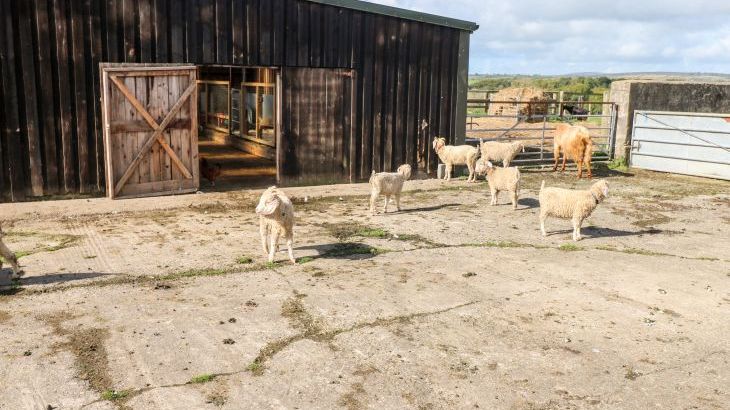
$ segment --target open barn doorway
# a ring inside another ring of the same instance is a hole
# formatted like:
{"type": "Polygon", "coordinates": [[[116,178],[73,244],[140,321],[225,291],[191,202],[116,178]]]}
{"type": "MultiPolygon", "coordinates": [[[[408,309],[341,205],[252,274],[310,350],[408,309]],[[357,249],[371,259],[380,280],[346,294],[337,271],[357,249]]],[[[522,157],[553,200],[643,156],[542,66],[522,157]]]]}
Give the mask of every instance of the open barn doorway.
{"type": "Polygon", "coordinates": [[[279,129],[278,124],[280,105],[278,93],[279,71],[274,68],[226,66],[203,66],[198,68],[198,115],[199,121],[198,140],[200,160],[201,190],[223,190],[235,188],[274,185],[277,180],[276,152],[279,129]]]}

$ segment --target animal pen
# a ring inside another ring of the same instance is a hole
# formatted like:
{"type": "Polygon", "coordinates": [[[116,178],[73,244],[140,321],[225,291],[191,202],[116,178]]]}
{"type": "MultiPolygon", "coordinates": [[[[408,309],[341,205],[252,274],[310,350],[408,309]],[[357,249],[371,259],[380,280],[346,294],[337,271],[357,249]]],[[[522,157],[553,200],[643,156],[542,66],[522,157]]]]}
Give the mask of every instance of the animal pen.
{"type": "Polygon", "coordinates": [[[114,198],[191,192],[200,188],[200,158],[222,163],[224,176],[242,181],[243,186],[256,183],[292,185],[358,181],[368,178],[372,170],[390,171],[407,162],[420,172],[435,172],[438,160],[429,143],[437,135],[462,143],[465,131],[469,36],[478,26],[474,23],[352,0],[0,0],[0,88],[3,106],[0,112],[0,191],[4,201],[61,194],[105,194],[114,198]]]}
{"type": "Polygon", "coordinates": [[[590,102],[595,108],[582,115],[566,115],[562,109],[563,105],[576,104],[575,101],[550,100],[544,101],[517,101],[513,100],[491,101],[487,104],[497,106],[513,106],[512,111],[507,114],[490,110],[480,113],[484,106],[478,101],[478,106],[470,105],[470,112],[467,117],[466,142],[472,144],[477,144],[480,140],[489,141],[510,142],[519,141],[525,145],[525,152],[519,154],[512,163],[523,166],[547,164],[553,162],[553,140],[557,123],[565,122],[584,126],[588,129],[594,144],[593,161],[608,161],[614,158],[617,112],[617,105],[612,102],[590,102]]]}

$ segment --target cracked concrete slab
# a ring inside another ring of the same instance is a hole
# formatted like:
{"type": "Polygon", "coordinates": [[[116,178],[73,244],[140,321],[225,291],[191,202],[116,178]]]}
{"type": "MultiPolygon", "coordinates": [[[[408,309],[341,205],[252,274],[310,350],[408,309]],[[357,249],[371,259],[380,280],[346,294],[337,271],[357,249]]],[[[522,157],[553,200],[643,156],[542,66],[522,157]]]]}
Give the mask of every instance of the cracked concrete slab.
{"type": "Polygon", "coordinates": [[[569,248],[570,227],[567,221],[550,220],[548,239],[538,235],[536,188],[544,177],[550,184],[571,187],[587,185],[565,175],[527,173],[520,210],[487,206],[488,192],[483,183],[412,181],[401,213],[368,216],[365,185],[286,190],[295,198],[298,217],[294,251],[302,263],[267,266],[257,243],[258,228],[251,208],[258,191],[114,202],[102,200],[0,205],[7,215],[8,246],[28,253],[20,259],[29,275],[18,284],[0,283],[0,379],[0,409],[53,408],[134,409],[235,408],[492,408],[497,409],[578,408],[725,408],[730,401],[727,330],[730,326],[730,189],[729,183],[640,172],[632,176],[608,175],[613,195],[599,207],[584,229],[585,240],[569,248]],[[73,235],[78,240],[60,243],[61,235],[73,235]]]}

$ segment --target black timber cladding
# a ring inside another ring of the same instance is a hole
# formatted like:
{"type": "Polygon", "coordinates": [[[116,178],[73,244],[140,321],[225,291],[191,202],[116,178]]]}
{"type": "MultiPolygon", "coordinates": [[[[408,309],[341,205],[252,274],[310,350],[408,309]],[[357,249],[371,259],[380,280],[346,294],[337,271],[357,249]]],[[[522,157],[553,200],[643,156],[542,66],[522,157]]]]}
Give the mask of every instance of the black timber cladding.
{"type": "MultiPolygon", "coordinates": [[[[3,101],[0,118],[0,190],[4,200],[21,200],[27,196],[103,191],[105,185],[98,63],[166,63],[346,69],[353,72],[352,80],[329,89],[341,90],[354,98],[342,105],[341,124],[326,124],[338,132],[342,126],[346,141],[331,141],[343,157],[335,161],[347,169],[336,169],[332,175],[358,180],[367,178],[372,170],[391,170],[406,162],[427,171],[434,171],[437,163],[429,143],[436,134],[459,139],[459,83],[464,81],[463,45],[476,24],[350,0],[0,0],[0,89],[3,101]]],[[[285,108],[284,122],[298,118],[285,108]]],[[[306,79],[306,72],[292,78],[306,79]]]]}

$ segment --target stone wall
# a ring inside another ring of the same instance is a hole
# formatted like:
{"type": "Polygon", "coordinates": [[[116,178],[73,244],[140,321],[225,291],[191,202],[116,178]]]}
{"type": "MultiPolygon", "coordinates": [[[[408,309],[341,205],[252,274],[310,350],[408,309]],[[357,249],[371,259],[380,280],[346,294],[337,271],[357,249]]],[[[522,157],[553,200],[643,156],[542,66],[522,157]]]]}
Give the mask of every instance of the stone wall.
{"type": "Polygon", "coordinates": [[[627,157],[630,149],[634,110],[713,113],[730,113],[730,83],[706,83],[626,80],[613,82],[611,86],[610,99],[617,104],[618,112],[616,138],[616,157],[627,157]]]}

